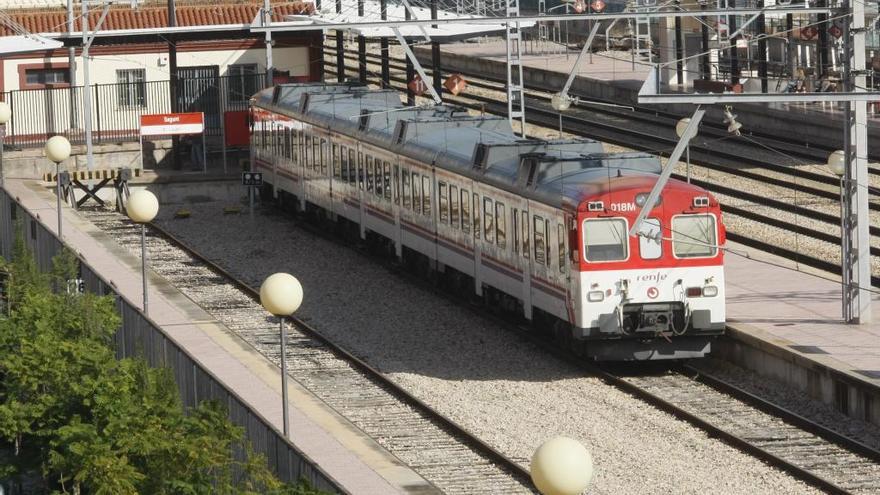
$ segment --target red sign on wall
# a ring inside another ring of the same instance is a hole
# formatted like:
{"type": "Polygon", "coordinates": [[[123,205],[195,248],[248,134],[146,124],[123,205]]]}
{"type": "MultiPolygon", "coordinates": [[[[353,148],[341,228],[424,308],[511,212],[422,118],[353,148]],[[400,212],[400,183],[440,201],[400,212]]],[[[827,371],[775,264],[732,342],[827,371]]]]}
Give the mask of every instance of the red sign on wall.
{"type": "Polygon", "coordinates": [[[140,119],[141,131],[141,136],[166,135],[195,134],[201,134],[204,130],[204,115],[200,112],[193,112],[191,113],[180,113],[160,114],[142,115],[140,119]]]}
{"type": "Polygon", "coordinates": [[[250,143],[250,134],[248,124],[248,110],[242,111],[230,111],[224,112],[225,142],[226,146],[248,146],[250,143]]]}

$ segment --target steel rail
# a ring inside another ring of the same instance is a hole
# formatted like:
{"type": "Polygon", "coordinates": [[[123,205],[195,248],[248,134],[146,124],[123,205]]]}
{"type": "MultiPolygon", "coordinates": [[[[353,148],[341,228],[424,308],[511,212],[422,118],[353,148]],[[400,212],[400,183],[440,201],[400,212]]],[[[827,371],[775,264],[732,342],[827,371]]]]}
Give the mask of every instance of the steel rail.
{"type": "MultiPolygon", "coordinates": [[[[480,452],[516,477],[526,486],[532,487],[530,472],[456,423],[411,394],[402,387],[364,361],[331,340],[309,324],[293,316],[288,316],[288,320],[297,326],[296,328],[325,345],[339,358],[350,363],[356,368],[380,384],[398,398],[412,407],[422,412],[430,419],[462,438],[466,444],[480,452]]],[[[149,226],[173,244],[204,264],[210,269],[233,284],[257,303],[260,303],[259,290],[254,288],[194,249],[154,222],[149,222],[149,226]]]]}
{"type": "MultiPolygon", "coordinates": [[[[387,262],[387,258],[365,253],[355,249],[359,254],[374,261],[378,260],[391,274],[401,277],[437,295],[455,303],[476,315],[498,324],[507,329],[516,333],[543,350],[585,372],[626,393],[684,421],[746,454],[761,460],[817,488],[833,494],[848,494],[848,491],[836,484],[810,471],[769,452],[686,410],[634,384],[594,363],[578,357],[545,338],[540,338],[536,333],[501,316],[493,314],[471,304],[460,294],[444,290],[437,285],[387,262]]],[[[297,227],[320,236],[325,239],[342,244],[334,234],[310,223],[298,222],[297,227]]]]}
{"type": "MultiPolygon", "coordinates": [[[[666,130],[671,130],[682,116],[638,104],[622,105],[631,107],[634,111],[628,111],[611,105],[622,106],[620,102],[579,94],[570,90],[569,95],[578,97],[582,102],[600,104],[588,107],[590,112],[612,115],[656,125],[666,130]],[[665,122],[658,121],[666,118],[665,122]]],[[[748,132],[749,136],[762,144],[790,155],[808,160],[813,160],[820,164],[824,164],[829,154],[835,151],[834,147],[813,144],[792,138],[788,138],[757,132],[748,132]]],[[[467,84],[485,89],[504,92],[505,80],[484,75],[465,71],[455,71],[467,77],[467,84]]],[[[726,125],[704,120],[700,128],[701,135],[709,134],[715,138],[729,135],[726,125]]],[[[529,97],[549,102],[551,93],[546,88],[526,83],[525,88],[531,91],[529,97]]],[[[830,175],[812,174],[805,172],[801,177],[837,186],[839,180],[830,175]]],[[[381,61],[381,55],[367,54],[367,60],[381,61]]],[[[390,67],[401,71],[405,71],[405,66],[390,63],[390,67]]],[[[331,47],[325,47],[324,53],[336,55],[336,50],[331,47]]],[[[357,55],[357,50],[346,49],[344,53],[352,56],[357,55]]],[[[880,176],[880,170],[871,168],[870,173],[880,176]]],[[[880,154],[868,156],[872,159],[880,160],[880,154]]],[[[394,57],[392,60],[405,63],[404,59],[394,57]]],[[[425,68],[426,73],[433,73],[432,69],[425,68]]]]}
{"type": "Polygon", "coordinates": [[[736,398],[768,414],[782,419],[799,428],[845,448],[850,451],[865,457],[876,463],[880,463],[880,451],[861,442],[804,417],[779,405],[773,403],[709,373],[696,368],[689,364],[683,364],[681,369],[692,374],[694,379],[711,387],[725,394],[736,398]]]}
{"type": "MultiPolygon", "coordinates": [[[[691,163],[710,169],[737,175],[764,183],[797,190],[827,199],[839,200],[839,193],[802,184],[794,184],[790,181],[740,169],[736,166],[744,164],[819,183],[839,187],[840,181],[839,177],[784,166],[758,159],[709,147],[709,145],[696,142],[690,146],[691,163]],[[718,158],[727,159],[727,164],[719,162],[718,158]]],[[[588,119],[583,115],[563,115],[563,122],[574,122],[585,127],[581,135],[644,151],[652,152],[668,157],[669,152],[676,143],[676,139],[664,137],[657,133],[624,128],[594,119],[588,119]],[[636,144],[629,140],[619,138],[621,133],[631,136],[636,136],[644,140],[644,144],[636,144]],[[607,134],[599,130],[613,133],[607,134]]],[[[480,95],[464,95],[454,96],[446,95],[446,100],[451,103],[477,109],[462,101],[464,98],[481,102],[491,108],[490,113],[501,115],[506,113],[506,105],[493,98],[480,95]]],[[[535,121],[534,117],[536,113],[554,121],[558,129],[559,113],[533,104],[527,104],[531,122],[535,121]]],[[[880,203],[871,202],[868,207],[872,210],[880,211],[880,203]]],[[[868,185],[871,195],[880,195],[880,189],[868,185]]],[[[392,82],[405,83],[403,78],[392,76],[392,82]]],[[[642,116],[638,118],[656,126],[656,121],[650,121],[642,116]]],[[[328,73],[337,74],[332,69],[324,69],[328,73]]],[[[544,120],[546,127],[551,127],[548,120],[544,120]]],[[[549,97],[539,97],[542,99],[549,102],[549,97]]],[[[661,128],[668,131],[667,125],[661,128]]]]}

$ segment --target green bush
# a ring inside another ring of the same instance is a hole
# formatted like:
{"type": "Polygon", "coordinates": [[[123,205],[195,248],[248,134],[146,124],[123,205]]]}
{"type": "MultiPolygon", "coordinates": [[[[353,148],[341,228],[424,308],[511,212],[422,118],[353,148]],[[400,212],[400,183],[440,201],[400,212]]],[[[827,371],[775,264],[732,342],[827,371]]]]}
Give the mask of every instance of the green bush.
{"type": "Polygon", "coordinates": [[[67,281],[77,273],[77,259],[67,251],[55,258],[52,274],[40,273],[32,256],[19,239],[10,262],[0,261],[6,274],[6,313],[0,317],[0,443],[6,443],[4,455],[0,456],[0,480],[30,480],[40,492],[107,494],[147,493],[152,494],[266,493],[317,494],[303,482],[296,486],[283,485],[269,470],[263,457],[254,453],[243,437],[243,429],[229,422],[223,406],[207,401],[185,412],[170,370],[149,367],[143,359],[114,359],[113,336],[120,323],[113,297],[67,293],[67,281]]]}

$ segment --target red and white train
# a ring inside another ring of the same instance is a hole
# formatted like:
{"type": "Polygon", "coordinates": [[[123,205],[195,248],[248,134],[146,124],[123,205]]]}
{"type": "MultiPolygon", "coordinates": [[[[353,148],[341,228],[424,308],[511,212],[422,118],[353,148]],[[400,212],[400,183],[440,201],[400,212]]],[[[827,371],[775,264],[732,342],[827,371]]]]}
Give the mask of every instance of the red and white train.
{"type": "Polygon", "coordinates": [[[398,92],[348,84],[313,83],[281,85],[259,92],[252,100],[252,164],[282,201],[294,200],[298,208],[321,213],[338,226],[348,227],[363,239],[384,242],[400,259],[422,266],[499,307],[519,313],[576,350],[600,360],[682,359],[702,356],[709,352],[711,340],[725,329],[723,254],[725,235],[719,204],[706,190],[671,179],[636,237],[627,234],[662,169],[657,157],[642,153],[604,153],[601,143],[586,139],[546,140],[522,139],[515,135],[506,119],[472,115],[455,106],[406,107],[398,92]]]}

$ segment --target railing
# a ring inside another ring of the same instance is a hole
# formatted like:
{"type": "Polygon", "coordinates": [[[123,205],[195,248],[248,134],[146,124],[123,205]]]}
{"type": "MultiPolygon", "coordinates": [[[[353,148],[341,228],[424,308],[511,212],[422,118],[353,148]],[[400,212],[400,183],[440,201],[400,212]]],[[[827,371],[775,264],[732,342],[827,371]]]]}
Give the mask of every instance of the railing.
{"type": "MultiPolygon", "coordinates": [[[[117,358],[142,357],[153,367],[167,367],[172,370],[185,408],[193,407],[203,400],[215,400],[228,407],[229,420],[242,427],[255,452],[265,455],[270,469],[283,481],[290,482],[305,479],[315,488],[331,493],[347,493],[325,472],[289,441],[264,417],[249,407],[244,400],[200,364],[198,360],[169,337],[139,310],[138,306],[115,292],[115,288],[84,260],[80,258],[81,276],[86,290],[99,295],[116,294],[118,312],[122,315],[122,324],[114,338],[117,358]]],[[[0,254],[10,257],[19,221],[26,244],[33,253],[38,266],[43,271],[51,271],[53,257],[60,251],[61,245],[57,237],[4,190],[0,188],[0,254]]],[[[242,455],[237,449],[235,455],[242,455]]]]}
{"type": "MultiPolygon", "coordinates": [[[[8,91],[1,95],[12,109],[12,118],[6,127],[5,145],[15,148],[42,147],[48,137],[59,134],[67,135],[72,144],[85,144],[83,86],[8,91]]],[[[167,113],[172,111],[171,82],[161,81],[103,84],[93,85],[91,89],[92,108],[91,123],[93,144],[138,141],[140,115],[145,114],[167,113]]],[[[210,136],[221,136],[224,111],[247,110],[249,98],[256,92],[265,88],[265,74],[237,75],[179,79],[176,86],[177,112],[205,112],[206,134],[210,136]]]]}

